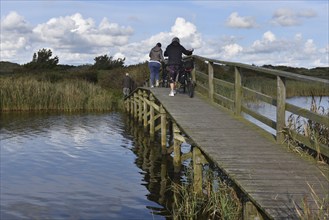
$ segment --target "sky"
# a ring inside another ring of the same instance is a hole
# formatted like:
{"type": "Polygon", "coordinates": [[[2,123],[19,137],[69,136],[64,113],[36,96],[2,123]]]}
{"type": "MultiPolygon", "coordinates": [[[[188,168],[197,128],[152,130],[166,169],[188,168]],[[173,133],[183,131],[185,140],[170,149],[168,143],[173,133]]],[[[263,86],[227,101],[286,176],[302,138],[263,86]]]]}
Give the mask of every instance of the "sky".
{"type": "Polygon", "coordinates": [[[149,60],[149,50],[160,41],[163,51],[170,44],[173,37],[179,37],[182,45],[187,49],[194,49],[194,54],[201,56],[224,61],[238,62],[257,65],[281,65],[310,68],[329,66],[329,1],[269,0],[265,1],[259,0],[250,1],[244,0],[213,0],[209,1],[203,0],[192,1],[186,0],[167,1],[147,0],[143,1],[131,0],[106,0],[98,1],[86,0],[82,1],[74,0],[0,0],[1,16],[1,27],[0,60],[23,64],[32,61],[33,54],[44,48],[52,50],[53,56],[58,56],[60,64],[78,65],[87,64],[94,64],[94,57],[108,55],[114,59],[125,58],[125,65],[137,64],[149,60]]]}

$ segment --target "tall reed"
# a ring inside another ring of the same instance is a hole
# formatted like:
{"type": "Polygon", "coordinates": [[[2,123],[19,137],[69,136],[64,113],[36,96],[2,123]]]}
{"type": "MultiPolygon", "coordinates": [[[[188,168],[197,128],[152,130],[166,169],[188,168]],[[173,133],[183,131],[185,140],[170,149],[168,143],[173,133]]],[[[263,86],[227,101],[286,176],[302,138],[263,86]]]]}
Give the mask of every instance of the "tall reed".
{"type": "MultiPolygon", "coordinates": [[[[307,119],[302,118],[301,116],[297,116],[297,117],[293,114],[291,114],[288,119],[288,122],[283,132],[285,136],[285,141],[292,150],[301,154],[302,155],[311,155],[316,156],[317,160],[320,161],[329,163],[329,158],[322,155],[320,151],[319,144],[321,144],[325,146],[329,146],[329,127],[324,124],[320,123],[307,119]],[[292,131],[293,131],[306,137],[315,144],[315,148],[316,148],[315,152],[311,151],[295,138],[295,136],[292,131]]],[[[329,109],[325,109],[321,104],[322,98],[321,96],[318,103],[317,103],[314,96],[312,96],[312,103],[310,107],[310,111],[314,112],[321,115],[329,116],[329,109]]]]}
{"type": "MultiPolygon", "coordinates": [[[[210,169],[205,176],[206,180],[204,183],[203,193],[201,194],[194,192],[193,187],[193,181],[180,184],[172,182],[172,188],[174,195],[174,203],[172,213],[174,219],[188,219],[192,220],[199,219],[205,219],[209,220],[214,219],[237,220],[242,219],[242,205],[239,199],[235,190],[220,179],[220,177],[215,177],[210,169]]],[[[187,171],[187,178],[192,179],[192,171],[187,171]]]]}
{"type": "Polygon", "coordinates": [[[3,77],[0,81],[0,111],[29,111],[50,110],[54,110],[70,112],[75,111],[100,111],[113,110],[116,106],[116,99],[113,94],[113,93],[103,89],[99,86],[82,80],[66,80],[61,82],[53,83],[46,81],[39,81],[33,78],[21,77],[3,77]]]}

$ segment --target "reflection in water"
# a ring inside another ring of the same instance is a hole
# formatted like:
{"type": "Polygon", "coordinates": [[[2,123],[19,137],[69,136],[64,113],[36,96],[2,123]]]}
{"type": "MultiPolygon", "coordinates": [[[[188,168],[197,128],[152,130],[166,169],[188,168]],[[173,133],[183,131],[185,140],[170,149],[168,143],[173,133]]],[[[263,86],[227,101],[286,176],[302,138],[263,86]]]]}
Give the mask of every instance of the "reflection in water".
{"type": "MultiPolygon", "coordinates": [[[[178,173],[174,173],[173,158],[169,155],[162,155],[160,136],[156,136],[154,142],[151,141],[143,127],[138,127],[139,125],[127,117],[127,123],[130,127],[130,133],[134,134],[135,147],[132,150],[137,156],[135,163],[143,172],[143,184],[148,190],[147,198],[151,201],[153,201],[162,206],[161,207],[155,206],[147,206],[153,214],[165,216],[169,219],[171,219],[171,212],[173,201],[173,197],[171,189],[171,183],[180,183],[181,179],[184,175],[184,169],[178,173]]],[[[184,149],[190,148],[190,146],[185,146],[184,149]]]]}
{"type": "Polygon", "coordinates": [[[1,166],[0,175],[1,179],[0,192],[1,199],[0,203],[1,219],[170,219],[171,195],[169,188],[172,181],[179,182],[184,173],[173,174],[172,158],[169,154],[162,157],[160,143],[157,138],[152,144],[148,137],[144,135],[143,129],[121,114],[77,114],[69,115],[21,113],[23,114],[1,114],[0,132],[1,152],[0,158],[1,166]]]}

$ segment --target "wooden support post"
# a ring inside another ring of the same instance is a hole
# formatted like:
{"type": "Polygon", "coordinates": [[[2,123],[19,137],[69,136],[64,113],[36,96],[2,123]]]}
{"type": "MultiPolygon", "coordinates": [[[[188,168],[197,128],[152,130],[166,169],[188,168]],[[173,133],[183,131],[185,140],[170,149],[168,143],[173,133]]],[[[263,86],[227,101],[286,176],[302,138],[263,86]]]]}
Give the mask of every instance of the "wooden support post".
{"type": "Polygon", "coordinates": [[[243,219],[248,220],[263,220],[263,218],[261,214],[259,213],[257,209],[252,202],[248,201],[243,204],[243,219]]]}
{"type": "Polygon", "coordinates": [[[148,97],[147,93],[145,92],[147,91],[143,91],[143,123],[144,129],[146,129],[148,125],[147,117],[148,113],[148,106],[146,101],[148,97]]]}
{"type": "Polygon", "coordinates": [[[173,162],[174,168],[174,172],[176,173],[180,172],[181,168],[181,143],[182,143],[178,138],[177,136],[180,136],[180,131],[176,123],[173,123],[173,130],[174,148],[174,158],[173,162]]]}
{"type": "Polygon", "coordinates": [[[134,95],[134,99],[133,97],[134,103],[134,119],[137,120],[138,114],[137,99],[137,94],[135,91],[134,95]]]}
{"type": "Polygon", "coordinates": [[[235,107],[234,111],[235,115],[241,115],[242,93],[242,86],[241,84],[242,74],[239,67],[235,67],[235,107]]]}
{"type": "Polygon", "coordinates": [[[167,153],[166,145],[167,143],[167,138],[166,136],[167,132],[167,128],[166,124],[167,126],[166,117],[166,112],[162,105],[160,107],[161,126],[161,139],[162,153],[165,154],[167,153]]]}
{"type": "Polygon", "coordinates": [[[130,115],[133,116],[134,112],[134,101],[132,100],[134,100],[133,96],[134,95],[130,96],[130,115]]]}
{"type": "Polygon", "coordinates": [[[128,99],[127,99],[125,100],[124,101],[124,107],[125,109],[124,110],[128,113],[129,113],[128,108],[128,99]]]}
{"type": "Polygon", "coordinates": [[[202,175],[203,177],[202,170],[202,160],[201,156],[202,156],[201,152],[198,147],[194,147],[193,150],[193,176],[194,174],[193,183],[194,192],[195,192],[198,194],[202,194],[202,181],[203,183],[202,175]]]}
{"type": "Polygon", "coordinates": [[[159,194],[160,194],[159,202],[160,204],[164,204],[166,198],[167,186],[167,158],[166,156],[162,156],[161,165],[160,176],[161,180],[160,185],[160,190],[159,194]]]}
{"type": "Polygon", "coordinates": [[[214,83],[213,81],[214,77],[214,73],[213,62],[207,61],[209,62],[208,65],[208,75],[209,91],[209,98],[212,103],[214,99],[214,83]]]}
{"type": "Polygon", "coordinates": [[[284,139],[283,128],[284,130],[285,124],[285,111],[286,95],[286,91],[285,78],[283,77],[277,76],[277,112],[276,116],[277,120],[276,133],[276,137],[277,143],[283,143],[284,139]]]}
{"type": "Polygon", "coordinates": [[[142,124],[143,116],[142,118],[143,114],[143,110],[142,97],[142,92],[140,89],[138,92],[138,121],[141,125],[142,124]]]}
{"type": "Polygon", "coordinates": [[[150,138],[152,142],[154,140],[155,128],[155,120],[154,109],[153,105],[155,100],[153,94],[150,94],[150,105],[151,103],[150,108],[150,138]]]}

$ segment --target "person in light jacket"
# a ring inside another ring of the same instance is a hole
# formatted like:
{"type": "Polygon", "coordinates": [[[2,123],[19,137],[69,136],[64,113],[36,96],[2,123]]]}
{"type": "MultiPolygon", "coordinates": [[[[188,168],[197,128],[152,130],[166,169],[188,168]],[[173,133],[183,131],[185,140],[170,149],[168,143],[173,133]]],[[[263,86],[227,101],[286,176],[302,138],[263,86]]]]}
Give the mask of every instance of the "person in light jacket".
{"type": "Polygon", "coordinates": [[[157,43],[156,46],[155,46],[151,49],[149,54],[150,60],[148,64],[150,71],[150,85],[152,89],[154,86],[158,87],[159,85],[159,75],[161,64],[161,62],[164,62],[163,52],[161,48],[161,43],[157,43]]]}

